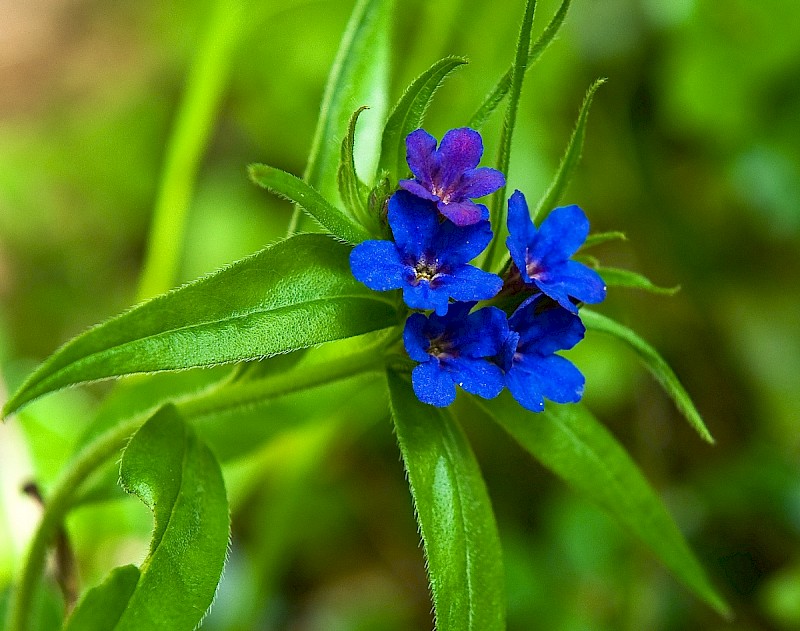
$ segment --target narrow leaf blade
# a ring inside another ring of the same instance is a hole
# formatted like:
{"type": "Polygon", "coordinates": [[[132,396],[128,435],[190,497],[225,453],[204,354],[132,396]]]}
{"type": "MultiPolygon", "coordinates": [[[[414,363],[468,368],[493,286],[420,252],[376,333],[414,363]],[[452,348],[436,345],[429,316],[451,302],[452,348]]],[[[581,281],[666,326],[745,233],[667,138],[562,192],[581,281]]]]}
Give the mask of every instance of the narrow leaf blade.
{"type": "Polygon", "coordinates": [[[66,622],[63,631],[107,631],[114,629],[128,604],[140,577],[140,571],[136,566],[128,565],[115,568],[104,582],[88,591],[81,600],[66,622]]]}
{"type": "Polygon", "coordinates": [[[505,629],[505,598],[501,551],[494,517],[479,468],[465,436],[454,420],[437,409],[422,403],[415,397],[409,383],[396,374],[388,373],[392,415],[401,451],[406,468],[427,558],[427,566],[433,597],[437,630],[442,631],[500,631],[505,629]]]}
{"type": "Polygon", "coordinates": [[[610,241],[619,240],[623,241],[627,240],[625,233],[618,231],[609,231],[611,232],[594,233],[589,235],[584,243],[581,247],[581,251],[610,241]]]}
{"type": "MultiPolygon", "coordinates": [[[[470,120],[469,127],[480,130],[508,93],[510,89],[512,81],[513,65],[500,79],[470,120]]],[[[559,8],[540,36],[531,47],[529,52],[526,69],[531,68],[554,40],[565,20],[571,0],[563,0],[559,8]]]]}
{"type": "Polygon", "coordinates": [[[535,414],[522,409],[506,391],[500,397],[490,401],[473,399],[483,409],[529,453],[576,490],[590,498],[644,542],[689,589],[723,616],[730,616],[730,609],[713,587],[663,504],[629,456],[602,424],[582,405],[549,405],[543,413],[535,414]]]}
{"type": "Polygon", "coordinates": [[[373,235],[377,234],[375,223],[370,221],[367,200],[368,191],[357,175],[354,157],[355,130],[359,116],[368,107],[362,106],[353,113],[350,119],[347,133],[341,144],[340,159],[338,171],[338,185],[341,198],[345,208],[350,213],[350,217],[355,219],[373,235]]]}
{"type": "Polygon", "coordinates": [[[608,286],[615,287],[621,287],[639,289],[653,293],[667,295],[673,295],[680,290],[680,286],[669,288],[658,286],[654,284],[644,276],[636,272],[623,269],[608,267],[598,267],[596,270],[600,275],[608,286]]]}
{"type": "MultiPolygon", "coordinates": [[[[358,106],[367,105],[371,110],[362,127],[362,133],[369,138],[377,138],[386,112],[390,58],[390,44],[392,0],[358,0],[351,15],[327,81],[308,164],[303,179],[327,199],[337,201],[338,194],[337,185],[338,149],[346,132],[350,115],[358,106]]],[[[373,172],[377,158],[377,143],[365,143],[360,150],[362,173],[373,172]]],[[[295,232],[301,225],[299,212],[295,211],[289,234],[295,232]]]]}
{"type": "Polygon", "coordinates": [[[5,416],[37,396],[72,385],[126,374],[175,370],[260,358],[388,327],[397,322],[397,305],[386,296],[369,290],[353,278],[349,266],[349,247],[323,235],[305,234],[290,238],[206,277],[144,303],[80,335],[62,347],[35,371],[9,401],[4,410],[5,416]]]}
{"type": "Polygon", "coordinates": [[[422,126],[425,114],[436,92],[448,75],[460,66],[468,63],[467,58],[451,56],[439,60],[413,81],[403,94],[387,119],[382,135],[380,156],[378,164],[378,173],[388,172],[391,181],[395,183],[407,173],[405,139],[408,134],[422,126]]]}
{"type": "Polygon", "coordinates": [[[256,184],[279,196],[294,202],[304,210],[322,226],[335,236],[354,245],[371,237],[369,232],[362,226],[340,209],[334,206],[311,186],[299,178],[279,169],[261,164],[254,164],[249,166],[249,174],[252,181],[256,184]]]}
{"type": "Polygon", "coordinates": [[[583,148],[589,111],[595,94],[598,88],[605,83],[606,79],[598,79],[589,88],[582,104],[575,128],[571,137],[565,153],[553,180],[531,215],[535,222],[543,211],[548,212],[556,207],[573,175],[581,157],[583,148]]]}
{"type": "Polygon", "coordinates": [[[637,355],[646,367],[661,385],[690,424],[706,442],[713,444],[714,440],[693,403],[690,397],[672,369],[654,348],[629,328],[611,319],[596,312],[583,308],[579,314],[587,329],[609,334],[628,345],[637,355]]]}

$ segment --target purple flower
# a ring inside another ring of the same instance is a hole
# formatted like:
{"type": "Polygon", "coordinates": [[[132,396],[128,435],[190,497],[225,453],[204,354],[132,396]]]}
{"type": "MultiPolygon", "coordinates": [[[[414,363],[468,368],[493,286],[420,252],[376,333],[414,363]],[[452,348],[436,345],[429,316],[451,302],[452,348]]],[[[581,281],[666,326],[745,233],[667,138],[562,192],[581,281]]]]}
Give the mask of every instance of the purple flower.
{"type": "Polygon", "coordinates": [[[583,338],[585,329],[579,317],[563,309],[541,294],[529,298],[520,305],[508,321],[510,332],[504,344],[500,358],[505,374],[505,383],[516,400],[528,410],[539,412],[544,409],[544,397],[558,403],[578,402],[583,394],[584,377],[570,361],[554,353],[558,350],[569,350],[583,338]]]}
{"type": "Polygon", "coordinates": [[[401,187],[419,197],[435,202],[440,212],[458,226],[470,225],[489,218],[488,209],[483,205],[474,203],[471,199],[485,196],[504,186],[505,178],[501,172],[487,167],[477,168],[483,152],[482,138],[478,132],[469,128],[461,128],[448,131],[444,136],[438,149],[436,139],[421,128],[408,135],[406,139],[408,164],[415,178],[399,181],[401,187]]]}
{"type": "Polygon", "coordinates": [[[557,208],[550,213],[537,230],[530,217],[524,195],[517,189],[509,200],[507,247],[525,285],[532,285],[571,312],[577,314],[577,308],[569,298],[588,303],[596,303],[604,300],[606,292],[605,283],[597,272],[579,262],[568,259],[584,242],[589,230],[589,223],[583,211],[576,205],[557,208]]]}
{"type": "Polygon", "coordinates": [[[493,236],[487,220],[469,226],[459,227],[448,221],[440,222],[434,205],[405,191],[398,191],[389,200],[388,220],[394,236],[395,242],[373,240],[363,242],[355,247],[350,256],[351,269],[355,278],[373,290],[382,291],[402,288],[405,303],[413,309],[434,309],[439,316],[447,312],[450,297],[458,301],[473,301],[491,299],[502,288],[502,279],[467,263],[485,249],[493,236]]]}
{"type": "Polygon", "coordinates": [[[469,313],[475,303],[455,303],[445,316],[412,314],[406,322],[403,337],[406,350],[411,358],[419,363],[412,372],[412,386],[417,397],[423,402],[439,407],[447,406],[455,400],[457,384],[468,392],[487,398],[498,396],[504,386],[503,370],[489,359],[500,353],[504,341],[508,335],[508,326],[505,314],[496,307],[488,307],[469,313]]]}

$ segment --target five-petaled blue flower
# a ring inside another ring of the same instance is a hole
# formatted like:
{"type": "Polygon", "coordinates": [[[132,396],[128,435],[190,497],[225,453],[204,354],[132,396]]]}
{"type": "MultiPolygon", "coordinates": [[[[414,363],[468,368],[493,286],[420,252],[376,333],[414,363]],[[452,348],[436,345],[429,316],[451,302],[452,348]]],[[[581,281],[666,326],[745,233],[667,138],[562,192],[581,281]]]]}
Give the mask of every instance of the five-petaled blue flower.
{"type": "Polygon", "coordinates": [[[589,223],[583,211],[576,205],[557,208],[550,213],[537,230],[530,217],[524,195],[518,189],[510,198],[508,204],[508,230],[507,246],[522,280],[527,285],[532,286],[550,297],[572,313],[577,313],[577,307],[571,302],[570,297],[586,303],[596,303],[604,300],[606,292],[605,283],[597,272],[579,262],[568,259],[584,242],[589,230],[589,223]]]}
{"type": "Polygon", "coordinates": [[[570,349],[584,337],[585,329],[579,317],[565,310],[540,293],[524,301],[509,319],[509,335],[504,344],[500,358],[505,374],[505,383],[516,400],[528,410],[539,412],[544,409],[544,397],[559,403],[578,402],[583,395],[584,378],[580,371],[566,358],[556,355],[554,351],[570,349]]]}
{"type": "Polygon", "coordinates": [[[454,223],[461,226],[470,225],[490,218],[486,206],[473,202],[472,198],[479,198],[498,190],[506,183],[502,172],[486,167],[477,168],[483,152],[482,138],[478,132],[469,128],[459,128],[448,131],[444,136],[438,149],[436,138],[422,129],[418,129],[407,136],[406,141],[408,164],[415,178],[399,181],[401,187],[419,197],[436,202],[439,211],[454,223]]]}
{"type": "Polygon", "coordinates": [[[351,269],[355,278],[373,290],[383,291],[402,288],[405,304],[414,309],[434,309],[439,316],[447,312],[450,297],[458,301],[486,300],[496,295],[502,287],[502,281],[498,276],[467,264],[484,250],[492,238],[489,222],[484,221],[468,226],[460,227],[448,221],[441,222],[434,204],[404,191],[397,191],[389,200],[388,220],[394,237],[394,242],[373,240],[363,242],[355,247],[350,256],[351,269]]]}
{"type": "Polygon", "coordinates": [[[406,350],[411,358],[419,363],[412,372],[412,386],[417,397],[423,402],[439,407],[447,406],[454,401],[456,394],[456,385],[473,394],[486,398],[492,398],[498,395],[504,387],[504,377],[501,368],[489,359],[499,354],[508,335],[508,326],[506,315],[497,307],[487,307],[469,313],[475,303],[457,303],[452,305],[446,316],[412,314],[406,322],[403,337],[406,350]]]}

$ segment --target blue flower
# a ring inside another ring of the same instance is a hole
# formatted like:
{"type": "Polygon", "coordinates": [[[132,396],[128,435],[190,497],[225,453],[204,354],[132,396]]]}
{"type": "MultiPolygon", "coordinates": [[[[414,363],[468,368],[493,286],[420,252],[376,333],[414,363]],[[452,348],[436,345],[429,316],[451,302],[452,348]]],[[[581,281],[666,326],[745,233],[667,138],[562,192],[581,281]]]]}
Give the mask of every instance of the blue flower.
{"type": "Polygon", "coordinates": [[[401,187],[419,197],[435,202],[440,212],[454,223],[461,226],[470,225],[489,218],[488,209],[483,205],[474,203],[471,199],[485,196],[501,188],[506,183],[502,172],[486,167],[476,168],[483,153],[482,139],[478,132],[469,128],[461,128],[448,131],[444,136],[438,149],[436,139],[421,128],[407,135],[406,142],[408,164],[415,178],[399,181],[401,187]]]}
{"type": "Polygon", "coordinates": [[[544,397],[558,403],[578,402],[583,394],[584,377],[576,367],[566,358],[556,355],[554,351],[570,349],[583,338],[585,329],[579,317],[563,309],[541,294],[537,294],[524,301],[509,319],[508,323],[510,331],[500,355],[501,364],[505,372],[505,383],[516,400],[528,410],[539,412],[544,409],[544,397]]]}
{"type": "Polygon", "coordinates": [[[415,394],[422,402],[441,407],[451,404],[456,396],[456,384],[471,393],[487,398],[498,396],[504,386],[503,370],[489,359],[499,354],[508,335],[508,324],[505,314],[497,307],[487,307],[469,313],[475,303],[455,303],[445,316],[412,314],[406,322],[403,337],[406,350],[411,358],[419,363],[412,372],[412,384],[415,394]]]}
{"type": "Polygon", "coordinates": [[[563,307],[573,313],[577,313],[577,308],[569,298],[588,303],[596,303],[604,300],[606,292],[605,283],[597,272],[579,262],[568,259],[584,242],[589,230],[589,223],[583,211],[576,205],[557,208],[550,213],[537,230],[530,217],[524,195],[517,189],[509,200],[507,246],[522,280],[526,285],[533,286],[556,301],[563,307]]]}
{"type": "Polygon", "coordinates": [[[413,309],[434,309],[439,316],[447,312],[450,297],[458,301],[473,301],[491,299],[502,288],[502,279],[467,263],[485,249],[493,236],[487,220],[469,226],[459,227],[448,221],[441,222],[434,205],[405,191],[398,191],[389,200],[388,219],[395,241],[365,241],[355,247],[350,256],[351,269],[355,278],[373,290],[382,291],[402,288],[405,303],[413,309]]]}

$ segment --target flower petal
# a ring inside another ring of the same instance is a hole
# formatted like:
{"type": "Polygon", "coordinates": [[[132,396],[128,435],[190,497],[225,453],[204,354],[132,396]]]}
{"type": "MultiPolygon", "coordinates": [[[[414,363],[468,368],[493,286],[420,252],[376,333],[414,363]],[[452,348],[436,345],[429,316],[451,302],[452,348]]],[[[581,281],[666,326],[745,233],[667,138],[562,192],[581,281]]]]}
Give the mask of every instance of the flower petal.
{"type": "Polygon", "coordinates": [[[431,358],[427,361],[417,366],[412,372],[412,383],[413,389],[419,400],[425,403],[439,407],[449,406],[455,400],[456,392],[455,385],[451,377],[441,364],[438,359],[431,358]]]}
{"type": "Polygon", "coordinates": [[[583,210],[576,205],[555,208],[540,225],[538,238],[531,248],[531,255],[536,260],[566,260],[579,249],[586,239],[589,231],[589,222],[583,210]]]}
{"type": "Polygon", "coordinates": [[[531,219],[525,197],[519,190],[515,190],[508,202],[507,226],[509,231],[509,235],[506,241],[509,252],[521,275],[523,281],[527,283],[533,282],[527,272],[527,252],[536,238],[537,231],[531,219]]]}
{"type": "Polygon", "coordinates": [[[395,244],[389,241],[369,240],[358,244],[352,251],[350,255],[350,266],[354,277],[371,289],[378,291],[397,289],[405,284],[405,266],[401,260],[395,244]]]}
{"type": "Polygon", "coordinates": [[[451,375],[452,380],[466,391],[484,398],[494,398],[501,392],[505,384],[502,370],[498,366],[483,359],[476,359],[460,356],[442,362],[447,368],[451,375]]]}
{"type": "Polygon", "coordinates": [[[405,190],[420,198],[436,202],[439,202],[439,197],[430,192],[423,184],[414,179],[405,179],[399,181],[399,186],[405,190]]]}
{"type": "Polygon", "coordinates": [[[458,335],[458,345],[461,355],[474,358],[485,357],[493,357],[501,353],[503,345],[509,334],[507,319],[505,313],[497,307],[485,307],[473,312],[465,319],[464,324],[458,335]]]}
{"type": "Polygon", "coordinates": [[[511,372],[516,373],[515,378],[519,383],[523,383],[530,391],[534,391],[551,400],[558,403],[572,403],[580,400],[583,393],[585,381],[584,377],[575,365],[565,358],[558,355],[550,355],[546,357],[525,356],[521,362],[515,364],[511,372]]]}
{"type": "Polygon", "coordinates": [[[468,199],[460,202],[452,202],[448,203],[440,202],[437,205],[439,212],[458,226],[465,226],[474,224],[489,219],[489,212],[487,207],[481,204],[477,204],[468,199]]]}
{"type": "Polygon", "coordinates": [[[449,130],[444,136],[439,146],[438,152],[439,162],[439,184],[449,189],[448,183],[457,184],[464,172],[469,169],[473,169],[478,166],[483,153],[483,145],[481,136],[477,131],[465,127],[449,130]]]}
{"type": "Polygon", "coordinates": [[[435,242],[437,249],[437,257],[443,266],[451,266],[467,263],[480,254],[489,244],[493,237],[489,221],[482,221],[466,226],[458,226],[449,221],[444,221],[439,227],[435,242]]]}
{"type": "Polygon", "coordinates": [[[512,315],[509,319],[509,328],[519,334],[519,339],[516,350],[523,354],[533,353],[542,356],[551,354],[558,350],[566,350],[571,348],[584,338],[585,328],[578,316],[558,306],[542,309],[547,299],[540,294],[524,301],[512,315]]]}
{"type": "Polygon", "coordinates": [[[439,221],[436,209],[431,202],[421,199],[406,191],[401,190],[394,193],[388,202],[388,221],[392,231],[397,248],[401,254],[417,261],[429,248],[432,240],[438,231],[439,221]]]}
{"type": "Polygon", "coordinates": [[[487,300],[493,297],[502,289],[503,281],[499,276],[470,265],[462,265],[451,269],[450,273],[437,276],[432,283],[437,291],[441,291],[456,301],[470,301],[487,300]]]}
{"type": "Polygon", "coordinates": [[[411,359],[418,362],[427,362],[431,357],[427,352],[430,345],[430,340],[432,336],[429,337],[428,325],[429,321],[424,315],[417,313],[410,315],[406,321],[403,333],[403,340],[406,351],[411,359]]]}
{"type": "Polygon", "coordinates": [[[538,390],[536,382],[530,379],[531,375],[517,367],[512,367],[505,375],[505,379],[506,385],[516,401],[525,408],[533,412],[541,412],[544,408],[544,401],[541,392],[538,390]]]}
{"type": "Polygon", "coordinates": [[[482,167],[475,169],[471,169],[464,172],[458,192],[461,197],[466,198],[479,198],[492,193],[498,190],[505,185],[505,177],[500,171],[487,167],[482,167]]]}
{"type": "Polygon", "coordinates": [[[414,175],[426,189],[431,189],[436,166],[435,155],[437,142],[435,138],[423,129],[417,129],[409,134],[406,138],[407,160],[409,167],[414,175]]]}
{"type": "Polygon", "coordinates": [[[566,309],[577,314],[577,308],[569,298],[572,297],[580,301],[592,304],[604,301],[606,293],[605,283],[596,271],[591,269],[578,261],[565,261],[542,276],[534,280],[536,286],[566,309]]]}
{"type": "Polygon", "coordinates": [[[422,279],[416,285],[408,284],[404,285],[403,290],[403,300],[411,309],[434,310],[438,316],[443,316],[447,313],[449,301],[449,294],[447,288],[432,286],[429,281],[422,279]]]}

